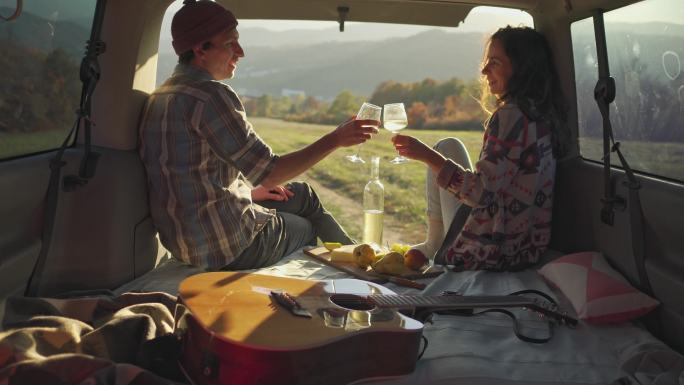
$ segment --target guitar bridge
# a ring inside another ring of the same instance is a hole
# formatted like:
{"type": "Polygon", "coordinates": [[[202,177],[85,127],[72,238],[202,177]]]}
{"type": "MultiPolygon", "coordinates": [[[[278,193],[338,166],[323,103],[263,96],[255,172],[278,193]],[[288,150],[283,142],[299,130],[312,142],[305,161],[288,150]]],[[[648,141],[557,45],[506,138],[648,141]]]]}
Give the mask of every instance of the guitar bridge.
{"type": "Polygon", "coordinates": [[[312,318],[311,313],[305,309],[298,303],[294,297],[286,292],[271,291],[270,296],[274,301],[284,308],[291,312],[293,315],[306,318],[312,318]]]}

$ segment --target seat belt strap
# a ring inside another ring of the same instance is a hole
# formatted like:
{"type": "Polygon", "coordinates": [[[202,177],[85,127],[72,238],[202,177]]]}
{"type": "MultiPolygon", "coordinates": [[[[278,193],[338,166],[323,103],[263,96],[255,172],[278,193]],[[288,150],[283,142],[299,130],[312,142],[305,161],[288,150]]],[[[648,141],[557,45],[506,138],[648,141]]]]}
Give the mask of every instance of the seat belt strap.
{"type": "Polygon", "coordinates": [[[92,27],[90,39],[87,43],[86,54],[81,62],[80,71],[80,78],[83,84],[80,103],[79,114],[82,119],[84,127],[84,153],[80,165],[78,178],[70,177],[76,183],[71,186],[76,188],[87,183],[89,179],[94,176],[98,158],[100,154],[92,151],[91,146],[91,135],[94,124],[91,119],[92,97],[96,86],[101,74],[98,58],[99,55],[105,52],[106,48],[106,44],[100,40],[102,25],[103,23],[106,0],[98,0],[95,12],[95,20],[92,27]]]}
{"type": "Polygon", "coordinates": [[[64,153],[72,139],[73,134],[77,131],[78,120],[69,132],[55,156],[50,159],[49,167],[51,171],[45,198],[45,203],[43,215],[43,229],[41,239],[41,249],[28,280],[24,293],[25,296],[33,296],[37,295],[39,284],[39,278],[43,273],[47,253],[51,242],[54,225],[59,194],[59,183],[61,175],[61,169],[66,163],[62,159],[64,153]]]}
{"type": "Polygon", "coordinates": [[[90,39],[87,44],[87,51],[81,64],[80,75],[83,84],[79,108],[75,122],[56,154],[50,161],[49,166],[51,171],[45,198],[43,229],[41,239],[41,249],[28,280],[24,293],[25,296],[34,296],[38,294],[40,284],[52,238],[59,197],[61,170],[66,164],[63,157],[65,151],[78,136],[79,129],[82,121],[85,127],[85,140],[84,153],[81,163],[79,176],[69,175],[64,177],[63,184],[64,191],[72,191],[78,187],[83,185],[94,175],[98,154],[91,151],[90,146],[91,122],[90,118],[91,104],[91,97],[100,76],[99,67],[97,56],[103,52],[105,48],[104,42],[100,41],[101,27],[103,23],[106,0],[98,0],[96,7],[90,39]]]}
{"type": "Polygon", "coordinates": [[[626,203],[629,207],[630,225],[632,244],[632,249],[634,260],[638,274],[640,289],[652,295],[651,286],[645,268],[645,253],[643,215],[639,194],[641,185],[620,149],[620,142],[615,142],[608,108],[615,98],[615,80],[610,76],[602,12],[598,11],[594,16],[594,27],[598,61],[599,77],[594,92],[594,97],[602,116],[603,134],[604,196],[602,200],[603,204],[601,212],[601,219],[604,223],[612,226],[614,222],[614,210],[618,207],[624,208],[626,203]],[[616,152],[627,179],[625,183],[629,190],[629,200],[628,204],[622,197],[616,195],[612,178],[610,157],[612,152],[616,152]]]}

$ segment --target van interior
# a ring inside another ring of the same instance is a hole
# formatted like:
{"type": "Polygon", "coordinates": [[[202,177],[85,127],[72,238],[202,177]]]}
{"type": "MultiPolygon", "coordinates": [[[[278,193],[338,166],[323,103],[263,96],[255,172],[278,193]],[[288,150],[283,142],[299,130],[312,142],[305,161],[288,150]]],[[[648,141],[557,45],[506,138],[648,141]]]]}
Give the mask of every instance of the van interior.
{"type": "MultiPolygon", "coordinates": [[[[454,0],[432,1],[398,0],[216,0],[244,22],[254,26],[265,20],[322,21],[348,33],[358,22],[457,28],[475,8],[485,6],[524,11],[549,41],[568,105],[568,123],[572,133],[572,149],[557,165],[550,246],[555,257],[589,251],[600,254],[631,288],[658,301],[653,311],[624,323],[595,325],[581,320],[577,328],[557,327],[550,343],[534,345],[513,338],[509,319],[495,316],[462,317],[437,314],[422,332],[430,342],[411,370],[399,376],[345,377],[343,365],[314,380],[294,377],[296,383],[344,383],[363,380],[401,384],[473,383],[492,384],[656,384],[684,384],[684,300],[678,293],[684,292],[684,135],[683,78],[680,59],[684,54],[684,12],[680,0],[454,0]]],[[[0,287],[3,316],[6,322],[13,298],[74,298],[75,293],[165,292],[176,297],[180,280],[202,271],[178,262],[162,247],[149,211],[145,171],[138,154],[138,124],[146,98],[158,86],[158,70],[167,9],[180,6],[171,0],[104,0],[20,1],[0,1],[0,15],[13,21],[0,20],[1,67],[5,69],[0,91],[0,147],[0,287]],[[64,102],[67,91],[82,96],[76,107],[64,102]],[[75,109],[82,115],[76,136],[67,136],[76,121],[75,109]],[[79,69],[74,58],[81,60],[85,43],[89,57],[79,69]],[[168,264],[174,265],[175,279],[161,273],[168,264]],[[87,26],[87,37],[75,33],[77,23],[87,26]],[[76,47],[73,52],[55,47],[76,47]]],[[[443,275],[461,274],[458,289],[473,294],[498,294],[515,289],[559,290],[552,286],[526,287],[517,274],[536,274],[541,265],[523,273],[486,274],[502,292],[492,293],[478,283],[485,275],[447,272],[443,275]]],[[[282,261],[287,268],[270,268],[269,273],[304,279],[352,278],[301,253],[282,261]],[[314,265],[317,274],[302,274],[314,265]]],[[[413,295],[436,294],[438,289],[454,289],[426,282],[431,293],[388,284],[392,290],[413,295]]],[[[197,383],[221,383],[227,379],[219,374],[217,378],[193,379],[197,383]]],[[[12,378],[11,363],[5,362],[0,377],[12,378]]],[[[572,281],[575,286],[586,285],[586,278],[572,281]]],[[[387,65],[402,66],[400,58],[387,65]]],[[[2,334],[12,333],[5,322],[2,334]]]]}

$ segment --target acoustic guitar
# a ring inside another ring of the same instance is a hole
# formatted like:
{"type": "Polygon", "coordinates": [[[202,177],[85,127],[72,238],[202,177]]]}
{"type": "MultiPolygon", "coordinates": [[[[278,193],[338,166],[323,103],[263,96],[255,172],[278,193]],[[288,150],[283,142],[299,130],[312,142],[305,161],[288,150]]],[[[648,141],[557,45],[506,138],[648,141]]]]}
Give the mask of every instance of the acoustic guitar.
{"type": "Polygon", "coordinates": [[[423,324],[395,310],[397,309],[423,308],[430,309],[465,309],[493,307],[524,307],[538,311],[559,322],[572,324],[574,320],[533,299],[520,296],[399,296],[379,285],[354,279],[314,281],[238,272],[213,272],[191,276],[180,283],[176,319],[176,332],[183,337],[183,350],[180,363],[187,376],[196,384],[206,385],[225,384],[284,384],[345,384],[367,378],[405,375],[413,372],[420,348],[423,324]]]}

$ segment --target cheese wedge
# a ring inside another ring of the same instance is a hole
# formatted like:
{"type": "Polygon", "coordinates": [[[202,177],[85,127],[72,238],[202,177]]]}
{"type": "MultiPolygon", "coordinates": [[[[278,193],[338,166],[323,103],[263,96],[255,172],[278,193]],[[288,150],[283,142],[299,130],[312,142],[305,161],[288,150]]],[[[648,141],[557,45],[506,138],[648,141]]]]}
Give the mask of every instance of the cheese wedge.
{"type": "Polygon", "coordinates": [[[353,251],[357,244],[352,244],[350,245],[344,245],[331,251],[330,256],[332,262],[354,262],[353,251]]]}
{"type": "Polygon", "coordinates": [[[324,242],[323,244],[326,249],[330,251],[331,251],[342,246],[342,244],[338,242],[324,242]]]}

